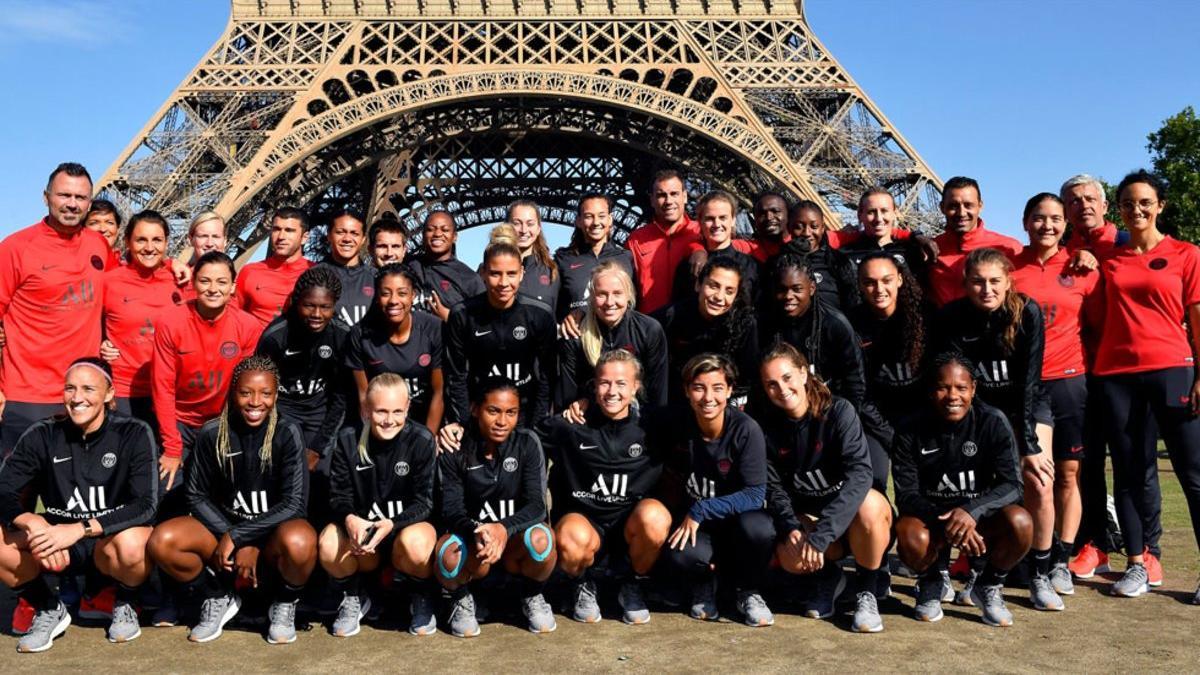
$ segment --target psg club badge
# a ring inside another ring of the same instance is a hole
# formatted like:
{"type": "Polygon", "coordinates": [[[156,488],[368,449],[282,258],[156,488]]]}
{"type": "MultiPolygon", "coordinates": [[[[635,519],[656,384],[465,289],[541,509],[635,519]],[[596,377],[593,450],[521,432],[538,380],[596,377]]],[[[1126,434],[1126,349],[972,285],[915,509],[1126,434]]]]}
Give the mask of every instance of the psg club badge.
{"type": "Polygon", "coordinates": [[[104,468],[109,469],[115,466],[117,460],[117,456],[112,452],[108,452],[103,455],[101,459],[101,463],[104,468]]]}
{"type": "Polygon", "coordinates": [[[718,461],[718,469],[722,475],[726,474],[730,471],[732,467],[732,463],[730,459],[722,459],[718,461]]]}
{"type": "Polygon", "coordinates": [[[976,444],[971,441],[966,441],[962,446],[962,452],[964,456],[968,457],[972,457],[976,455],[978,449],[976,444]]]}
{"type": "Polygon", "coordinates": [[[450,280],[441,280],[439,285],[443,292],[449,291],[451,287],[450,280]]]}
{"type": "Polygon", "coordinates": [[[1058,277],[1058,281],[1061,286],[1065,288],[1072,288],[1075,284],[1075,277],[1065,274],[1058,277]]]}
{"type": "Polygon", "coordinates": [[[512,457],[509,457],[503,460],[502,466],[503,470],[507,472],[512,473],[516,471],[518,467],[518,462],[516,458],[512,457]]]}
{"type": "Polygon", "coordinates": [[[422,353],[418,358],[418,364],[423,367],[429,366],[431,362],[431,355],[428,353],[422,353]]]}
{"type": "Polygon", "coordinates": [[[550,279],[549,275],[543,274],[539,278],[540,285],[547,286],[550,284],[550,279]]]}
{"type": "Polygon", "coordinates": [[[323,345],[318,348],[318,354],[320,358],[325,359],[332,357],[333,353],[332,347],[328,345],[323,345]]]}
{"type": "Polygon", "coordinates": [[[104,270],[104,261],[97,255],[92,255],[90,261],[91,265],[97,270],[104,270]]]}
{"type": "Polygon", "coordinates": [[[1168,263],[1165,258],[1156,258],[1151,260],[1149,264],[1150,269],[1156,270],[1161,270],[1167,267],[1168,263]]]}
{"type": "Polygon", "coordinates": [[[374,293],[374,288],[370,285],[366,285],[362,287],[362,294],[366,297],[373,297],[374,293]]]}
{"type": "Polygon", "coordinates": [[[523,326],[518,326],[513,329],[512,334],[515,340],[524,340],[527,336],[527,329],[523,326]]]}
{"type": "Polygon", "coordinates": [[[644,449],[642,445],[636,443],[629,446],[628,451],[628,455],[632,458],[636,458],[640,457],[643,453],[644,449]]]}
{"type": "Polygon", "coordinates": [[[398,461],[394,467],[394,471],[396,475],[402,477],[407,475],[410,471],[410,467],[408,463],[403,461],[398,461]]]}
{"type": "Polygon", "coordinates": [[[227,359],[234,359],[238,354],[238,347],[236,343],[232,341],[227,341],[222,344],[219,349],[221,356],[227,359]]]}

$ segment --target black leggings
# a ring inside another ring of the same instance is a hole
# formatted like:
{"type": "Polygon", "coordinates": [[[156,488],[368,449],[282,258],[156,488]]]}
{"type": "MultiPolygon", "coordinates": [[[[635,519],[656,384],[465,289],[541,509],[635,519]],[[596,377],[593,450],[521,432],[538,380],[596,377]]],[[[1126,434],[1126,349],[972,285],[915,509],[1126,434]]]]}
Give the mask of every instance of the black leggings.
{"type": "Polygon", "coordinates": [[[870,434],[864,434],[868,447],[869,456],[872,467],[873,481],[872,487],[886,496],[888,479],[890,472],[890,456],[887,449],[880,441],[870,434]]]}
{"type": "Polygon", "coordinates": [[[773,554],[775,531],[771,517],[764,510],[756,510],[721,519],[702,523],[697,534],[695,546],[688,546],[681,550],[667,547],[662,557],[665,565],[694,583],[706,579],[711,573],[710,564],[727,565],[738,591],[756,591],[773,554]]]}
{"type": "MultiPolygon", "coordinates": [[[[1128,555],[1138,555],[1150,542],[1143,524],[1147,514],[1146,476],[1157,471],[1157,444],[1148,429],[1152,421],[1157,423],[1174,469],[1186,496],[1196,541],[1200,544],[1200,417],[1191,415],[1189,399],[1193,378],[1192,369],[1184,367],[1110,376],[1099,378],[1105,403],[1114,477],[1114,497],[1128,555]]],[[[1161,510],[1161,497],[1154,506],[1161,510]]]]}

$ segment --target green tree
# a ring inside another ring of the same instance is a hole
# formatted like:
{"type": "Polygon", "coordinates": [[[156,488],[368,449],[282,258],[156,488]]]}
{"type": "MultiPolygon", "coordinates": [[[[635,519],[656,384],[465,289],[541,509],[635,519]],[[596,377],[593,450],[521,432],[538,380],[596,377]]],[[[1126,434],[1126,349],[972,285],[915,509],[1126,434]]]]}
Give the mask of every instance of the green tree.
{"type": "Polygon", "coordinates": [[[1178,114],[1166,119],[1159,130],[1148,134],[1148,148],[1151,152],[1155,172],[1167,182],[1167,208],[1162,217],[1164,226],[1176,229],[1180,238],[1193,242],[1200,242],[1200,121],[1192,107],[1188,106],[1178,114]]]}

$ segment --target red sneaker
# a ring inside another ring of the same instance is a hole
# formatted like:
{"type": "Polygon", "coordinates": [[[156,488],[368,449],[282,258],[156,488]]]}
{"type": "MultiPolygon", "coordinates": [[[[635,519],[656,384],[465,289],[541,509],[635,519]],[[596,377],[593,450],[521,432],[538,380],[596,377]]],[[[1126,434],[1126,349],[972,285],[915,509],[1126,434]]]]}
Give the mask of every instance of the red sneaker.
{"type": "Polygon", "coordinates": [[[1075,577],[1081,579],[1090,579],[1097,573],[1106,573],[1110,571],[1108,554],[1094,546],[1092,542],[1087,542],[1080,550],[1079,554],[1068,564],[1068,568],[1075,577]]]}
{"type": "Polygon", "coordinates": [[[964,554],[960,553],[956,558],[949,568],[949,573],[952,579],[965,580],[970,576],[970,565],[968,556],[964,554]]]}
{"type": "Polygon", "coordinates": [[[81,618],[97,620],[111,619],[115,598],[115,586],[107,586],[98,593],[91,597],[83,596],[80,601],[78,616],[81,618]]]}
{"type": "Polygon", "coordinates": [[[1157,587],[1163,585],[1163,569],[1160,560],[1152,553],[1147,549],[1143,552],[1144,565],[1147,571],[1148,579],[1148,585],[1152,587],[1157,587]]]}
{"type": "Polygon", "coordinates": [[[35,612],[35,608],[22,597],[14,609],[12,617],[11,626],[13,634],[18,635],[23,635],[27,633],[31,627],[35,612]]]}

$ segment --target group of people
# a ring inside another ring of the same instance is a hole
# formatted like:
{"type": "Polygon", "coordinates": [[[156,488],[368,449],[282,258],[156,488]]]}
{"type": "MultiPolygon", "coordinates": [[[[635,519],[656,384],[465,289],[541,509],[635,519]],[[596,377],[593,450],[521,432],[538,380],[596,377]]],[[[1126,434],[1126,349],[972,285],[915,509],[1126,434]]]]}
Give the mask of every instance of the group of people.
{"type": "Polygon", "coordinates": [[[689,216],[685,179],[670,169],[655,174],[649,194],[654,216],[622,245],[613,240],[612,199],[599,193],[580,197],[571,243],[550,254],[536,203],[515,201],[474,269],[456,258],[456,218],[445,210],[427,215],[415,247],[401,223],[341,210],[328,220],[328,259],[316,265],[303,256],[311,223],[299,208],[273,211],[266,260],[235,269],[221,216],[203,212],[188,228],[189,264],[167,258],[170,229],[161,214],[145,210],[128,218],[99,199],[83,166],[63,163],[48,178],[45,219],[0,241],[1,402],[0,580],[20,593],[18,652],[45,651],[70,623],[63,581],[86,577],[78,614],[110,616],[109,641],[138,638],[148,579],[162,580],[152,624],[173,625],[190,599],[200,606],[189,640],[214,641],[252,588],[270,598],[268,642],[294,642],[296,606],[310,580],[320,578],[340,601],[331,632],[346,637],[398,593],[407,598],[411,634],[433,634],[444,597],[443,628],[461,638],[480,634],[474,591],[487,576],[507,573],[531,632],[556,629],[544,588],[556,571],[568,584],[570,617],[588,624],[602,619],[599,584],[614,582],[623,622],[648,623],[647,585],[677,585],[692,618],[715,620],[726,597],[748,626],[775,622],[762,588],[770,570],[814,580],[802,606],[809,617],[833,617],[848,586],[853,598],[852,631],[882,631],[878,600],[890,595],[889,550],[917,576],[915,618],[937,622],[944,602],[976,606],[989,626],[1013,624],[1001,590],[1010,571],[1025,562],[1033,607],[1061,611],[1076,579],[1107,570],[1105,454],[1112,458],[1113,492],[1128,563],[1110,593],[1133,598],[1162,583],[1156,438],[1164,439],[1196,528],[1200,525],[1200,386],[1193,375],[1200,317],[1200,250],[1158,230],[1164,187],[1154,174],[1133,172],[1116,189],[1124,230],[1107,221],[1104,186],[1085,174],[1029,199],[1024,211],[1027,246],[983,226],[981,187],[969,177],[948,180],[941,199],[946,231],[933,238],[899,228],[897,204],[885,189],[869,189],[858,202],[859,229],[828,229],[821,205],[768,192],[752,205],[753,238],[737,238],[738,200],[721,190],[703,195],[689,216]],[[966,583],[956,593],[950,579],[952,551],[966,583]]]}

